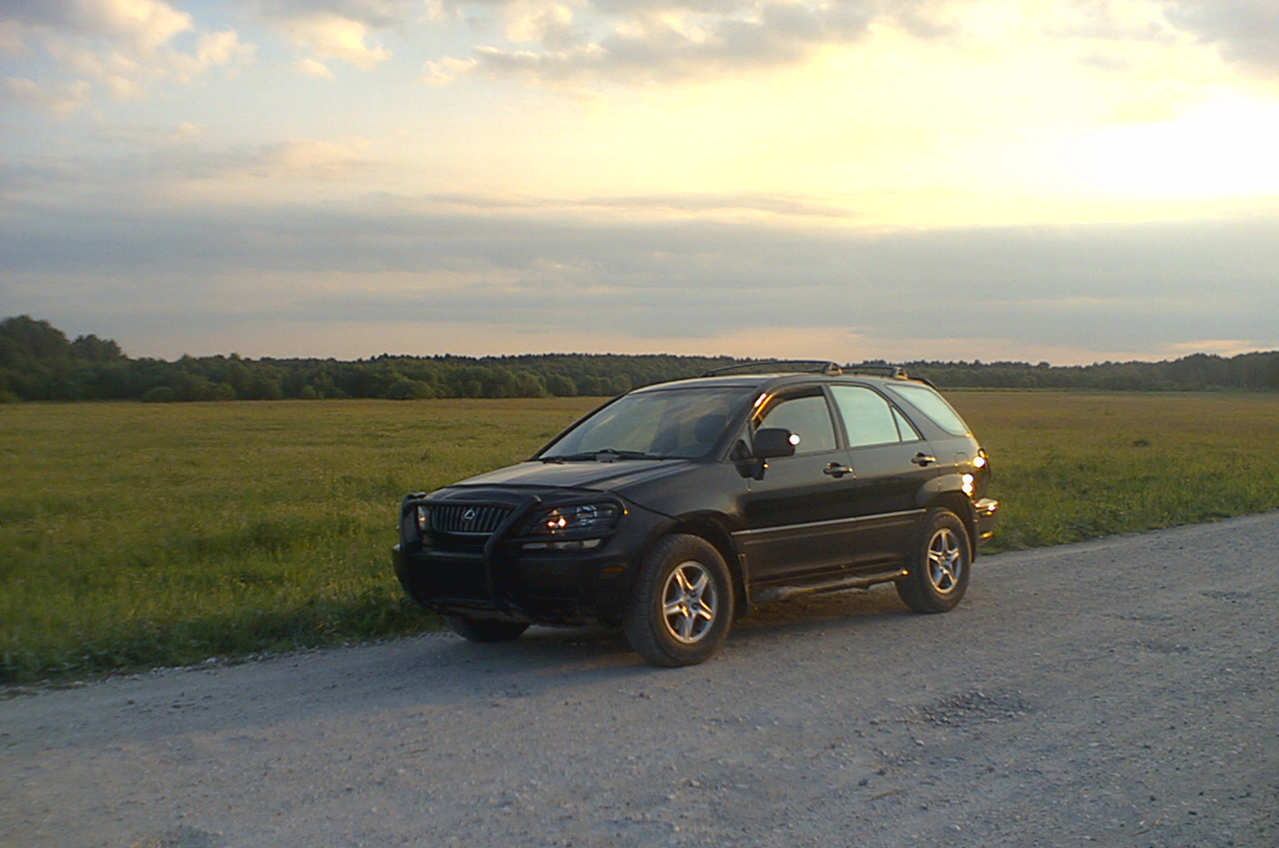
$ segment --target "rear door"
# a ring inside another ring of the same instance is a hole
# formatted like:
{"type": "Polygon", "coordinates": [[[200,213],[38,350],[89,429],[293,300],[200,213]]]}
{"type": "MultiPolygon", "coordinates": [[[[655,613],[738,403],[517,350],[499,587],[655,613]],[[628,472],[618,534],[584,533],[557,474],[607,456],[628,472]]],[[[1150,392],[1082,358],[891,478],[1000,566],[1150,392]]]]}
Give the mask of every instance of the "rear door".
{"type": "Polygon", "coordinates": [[[857,520],[851,526],[850,548],[852,563],[858,566],[869,566],[902,560],[913,539],[914,529],[923,510],[918,505],[918,493],[926,481],[938,473],[935,459],[931,459],[928,445],[901,411],[883,395],[867,385],[835,384],[828,387],[848,446],[851,494],[846,500],[857,520]]]}

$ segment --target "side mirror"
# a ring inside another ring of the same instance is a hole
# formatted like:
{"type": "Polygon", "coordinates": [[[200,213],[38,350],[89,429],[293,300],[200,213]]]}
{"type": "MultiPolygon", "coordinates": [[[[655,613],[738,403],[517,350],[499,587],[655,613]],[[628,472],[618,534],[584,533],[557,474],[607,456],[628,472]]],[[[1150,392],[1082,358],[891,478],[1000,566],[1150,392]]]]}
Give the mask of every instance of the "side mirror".
{"type": "Polygon", "coordinates": [[[796,446],[801,441],[799,436],[784,428],[761,428],[754,435],[754,456],[763,459],[778,457],[786,457],[794,455],[796,446]]]}

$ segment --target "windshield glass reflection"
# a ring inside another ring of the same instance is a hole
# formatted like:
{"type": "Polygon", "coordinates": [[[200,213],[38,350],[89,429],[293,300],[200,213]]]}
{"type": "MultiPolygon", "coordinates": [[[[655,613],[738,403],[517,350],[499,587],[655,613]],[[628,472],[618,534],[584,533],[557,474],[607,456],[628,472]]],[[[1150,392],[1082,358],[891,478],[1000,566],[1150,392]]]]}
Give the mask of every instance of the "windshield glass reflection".
{"type": "Polygon", "coordinates": [[[738,408],[753,397],[751,389],[660,389],[627,395],[598,411],[570,431],[537,458],[545,460],[667,458],[703,458],[710,452],[738,408]]]}

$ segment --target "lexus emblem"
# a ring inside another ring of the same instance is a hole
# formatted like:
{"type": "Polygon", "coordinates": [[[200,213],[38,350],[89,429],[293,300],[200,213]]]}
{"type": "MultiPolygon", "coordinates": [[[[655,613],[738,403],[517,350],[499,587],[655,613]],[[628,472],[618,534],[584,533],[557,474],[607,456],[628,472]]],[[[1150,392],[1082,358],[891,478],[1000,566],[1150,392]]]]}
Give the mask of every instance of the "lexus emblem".
{"type": "Polygon", "coordinates": [[[467,508],[462,514],[462,519],[464,522],[469,524],[475,520],[477,516],[477,511],[473,508],[467,508]]]}

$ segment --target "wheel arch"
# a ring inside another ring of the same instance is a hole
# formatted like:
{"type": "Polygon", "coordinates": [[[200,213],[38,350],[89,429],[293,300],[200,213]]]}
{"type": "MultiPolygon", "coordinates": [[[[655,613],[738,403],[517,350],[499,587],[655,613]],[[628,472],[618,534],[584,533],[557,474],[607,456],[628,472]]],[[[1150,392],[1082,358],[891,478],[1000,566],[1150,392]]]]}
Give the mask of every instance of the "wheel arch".
{"type": "Polygon", "coordinates": [[[676,534],[686,534],[696,536],[707,541],[719,552],[725,563],[733,583],[734,611],[739,614],[747,609],[748,598],[746,588],[745,572],[737,550],[728,531],[714,516],[703,514],[695,514],[676,518],[671,522],[665,525],[649,540],[645,550],[650,550],[665,537],[676,534]]]}
{"type": "Polygon", "coordinates": [[[969,559],[970,563],[977,558],[976,529],[976,519],[971,501],[963,492],[953,491],[935,493],[924,505],[926,509],[944,508],[955,514],[964,525],[968,537],[969,559]]]}

